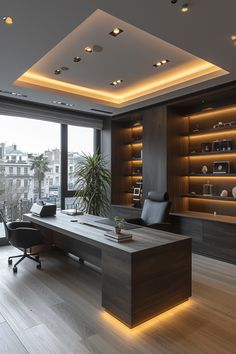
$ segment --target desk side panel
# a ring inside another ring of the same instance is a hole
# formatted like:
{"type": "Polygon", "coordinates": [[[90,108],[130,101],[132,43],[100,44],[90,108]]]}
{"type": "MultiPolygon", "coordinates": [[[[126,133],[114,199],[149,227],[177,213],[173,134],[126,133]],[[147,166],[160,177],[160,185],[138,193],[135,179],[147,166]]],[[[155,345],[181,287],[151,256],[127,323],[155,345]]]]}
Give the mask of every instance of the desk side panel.
{"type": "Polygon", "coordinates": [[[134,254],[132,258],[132,267],[133,271],[132,286],[133,290],[132,295],[132,324],[136,325],[161,313],[187,300],[191,295],[192,268],[191,251],[191,238],[160,247],[134,254]]]}

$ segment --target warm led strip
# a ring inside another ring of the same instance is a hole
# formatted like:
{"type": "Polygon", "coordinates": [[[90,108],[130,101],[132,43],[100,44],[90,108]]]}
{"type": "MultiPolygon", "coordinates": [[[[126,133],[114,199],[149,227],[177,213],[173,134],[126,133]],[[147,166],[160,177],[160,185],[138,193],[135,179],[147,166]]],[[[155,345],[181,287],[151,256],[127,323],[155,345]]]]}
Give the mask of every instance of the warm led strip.
{"type": "Polygon", "coordinates": [[[215,116],[219,115],[232,113],[236,112],[236,106],[230,106],[232,107],[218,109],[216,110],[212,110],[209,112],[203,112],[191,115],[190,117],[189,115],[189,119],[197,119],[207,117],[215,116]]]}
{"type": "Polygon", "coordinates": [[[15,83],[16,85],[29,87],[31,85],[54,90],[61,91],[73,94],[111,103],[115,106],[121,106],[124,104],[143,96],[152,94],[152,93],[173,87],[207,75],[222,73],[222,69],[219,68],[210,63],[206,62],[200,64],[193,62],[188,68],[172,71],[161,78],[153,78],[143,83],[141,82],[125,89],[121,90],[120,93],[111,93],[110,91],[98,90],[54,79],[29,70],[22,75],[15,83]]]}

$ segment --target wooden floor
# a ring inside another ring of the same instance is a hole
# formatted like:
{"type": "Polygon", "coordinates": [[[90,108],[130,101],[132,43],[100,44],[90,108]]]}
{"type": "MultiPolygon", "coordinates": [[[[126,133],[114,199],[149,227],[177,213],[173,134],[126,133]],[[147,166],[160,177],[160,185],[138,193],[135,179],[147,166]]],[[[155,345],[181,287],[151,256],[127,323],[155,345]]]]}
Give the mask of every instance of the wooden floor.
{"type": "Polygon", "coordinates": [[[236,266],[196,255],[193,256],[193,296],[191,300],[144,324],[131,330],[126,327],[102,310],[101,305],[101,274],[85,265],[81,265],[57,252],[51,252],[43,257],[43,270],[37,270],[34,263],[26,259],[18,268],[18,274],[13,274],[11,268],[7,264],[7,256],[16,254],[16,250],[9,246],[0,247],[0,353],[18,354],[25,353],[59,354],[64,353],[138,354],[161,353],[182,354],[213,354],[236,353],[236,266]]]}

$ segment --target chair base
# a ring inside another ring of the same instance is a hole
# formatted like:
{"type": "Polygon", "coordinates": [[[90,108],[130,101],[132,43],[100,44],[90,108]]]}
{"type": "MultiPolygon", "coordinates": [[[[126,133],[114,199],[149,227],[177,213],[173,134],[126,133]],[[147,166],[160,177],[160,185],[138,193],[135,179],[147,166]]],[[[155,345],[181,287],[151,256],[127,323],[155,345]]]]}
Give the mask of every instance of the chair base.
{"type": "Polygon", "coordinates": [[[41,269],[41,262],[39,258],[39,255],[34,253],[27,253],[27,251],[25,248],[24,253],[24,254],[13,256],[8,257],[8,264],[11,265],[12,265],[12,259],[15,258],[21,258],[14,264],[13,268],[13,272],[16,273],[17,271],[17,265],[23,261],[26,258],[30,259],[36,262],[37,264],[37,269],[41,269]]]}

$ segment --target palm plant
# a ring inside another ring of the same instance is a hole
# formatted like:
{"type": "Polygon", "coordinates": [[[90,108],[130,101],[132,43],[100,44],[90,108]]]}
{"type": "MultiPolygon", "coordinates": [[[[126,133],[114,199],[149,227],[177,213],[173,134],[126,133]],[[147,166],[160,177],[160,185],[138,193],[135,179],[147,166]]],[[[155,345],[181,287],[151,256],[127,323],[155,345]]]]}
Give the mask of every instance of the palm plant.
{"type": "Polygon", "coordinates": [[[76,180],[75,184],[77,189],[75,195],[79,201],[80,210],[90,214],[97,215],[106,215],[106,214],[110,208],[110,203],[108,194],[111,181],[111,176],[110,172],[107,168],[107,163],[104,157],[97,151],[94,155],[82,153],[80,161],[76,164],[75,173],[76,180]]]}
{"type": "Polygon", "coordinates": [[[39,199],[41,199],[41,197],[42,181],[43,181],[45,176],[45,172],[49,171],[48,164],[48,159],[42,154],[39,155],[34,157],[32,164],[30,168],[32,170],[34,170],[34,177],[37,179],[38,183],[38,191],[39,199]]]}

